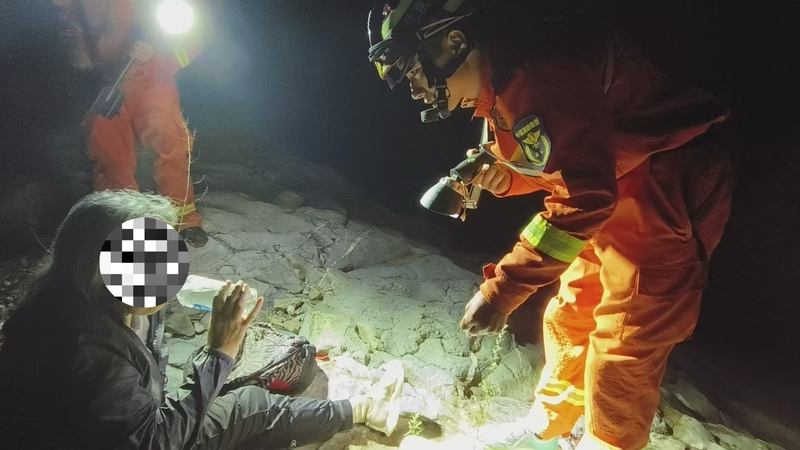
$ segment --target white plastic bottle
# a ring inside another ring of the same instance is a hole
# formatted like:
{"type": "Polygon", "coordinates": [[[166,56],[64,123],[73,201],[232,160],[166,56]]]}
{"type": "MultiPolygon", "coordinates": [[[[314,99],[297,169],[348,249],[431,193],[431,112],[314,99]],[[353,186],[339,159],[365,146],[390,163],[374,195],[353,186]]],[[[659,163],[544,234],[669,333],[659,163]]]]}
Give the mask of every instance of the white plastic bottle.
{"type": "MultiPolygon", "coordinates": [[[[190,274],[181,290],[177,294],[178,301],[184,306],[207,312],[211,312],[214,297],[221,288],[225,285],[224,281],[209,278],[202,276],[190,274]]],[[[244,302],[243,315],[248,315],[255,305],[258,298],[257,290],[250,285],[248,291],[245,295],[244,302]]]]}

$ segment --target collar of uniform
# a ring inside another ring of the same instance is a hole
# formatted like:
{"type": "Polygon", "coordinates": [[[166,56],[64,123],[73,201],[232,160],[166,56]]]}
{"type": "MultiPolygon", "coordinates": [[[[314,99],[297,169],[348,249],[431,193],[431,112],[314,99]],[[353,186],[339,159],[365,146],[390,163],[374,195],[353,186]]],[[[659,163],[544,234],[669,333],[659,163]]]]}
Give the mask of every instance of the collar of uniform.
{"type": "Polygon", "coordinates": [[[496,99],[496,95],[491,83],[492,75],[491,65],[488,57],[483,54],[481,61],[481,86],[478,98],[474,100],[475,110],[473,117],[478,117],[489,118],[494,107],[496,99]]]}

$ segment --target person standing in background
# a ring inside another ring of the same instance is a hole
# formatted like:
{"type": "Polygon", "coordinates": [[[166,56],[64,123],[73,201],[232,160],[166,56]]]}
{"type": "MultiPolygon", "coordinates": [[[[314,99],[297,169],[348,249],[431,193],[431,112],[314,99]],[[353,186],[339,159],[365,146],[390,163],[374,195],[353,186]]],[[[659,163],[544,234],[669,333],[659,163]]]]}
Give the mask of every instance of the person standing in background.
{"type": "Polygon", "coordinates": [[[153,169],[153,178],[159,193],[171,199],[180,217],[178,229],[186,241],[194,247],[203,247],[209,238],[202,228],[202,219],[196,208],[189,168],[193,138],[182,115],[175,75],[181,69],[187,66],[198,52],[196,40],[190,36],[182,41],[193,41],[190,46],[180,42],[152,44],[143,39],[148,30],[154,10],[150,2],[130,0],[53,0],[60,14],[63,36],[67,43],[72,64],[80,70],[110,81],[116,77],[129,58],[134,60],[121,85],[124,98],[118,113],[109,119],[93,113],[87,118],[88,136],[88,154],[93,166],[94,190],[119,189],[139,190],[135,175],[137,162],[135,147],[137,142],[155,152],[157,156],[153,169]]]}

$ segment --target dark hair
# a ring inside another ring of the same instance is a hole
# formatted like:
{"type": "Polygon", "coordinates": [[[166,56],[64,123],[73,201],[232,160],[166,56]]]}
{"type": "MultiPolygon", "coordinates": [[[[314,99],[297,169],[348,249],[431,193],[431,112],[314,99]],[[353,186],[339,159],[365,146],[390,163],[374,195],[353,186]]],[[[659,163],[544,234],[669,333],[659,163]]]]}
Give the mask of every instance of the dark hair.
{"type": "Polygon", "coordinates": [[[173,224],[177,222],[176,210],[166,197],[126,190],[96,192],[85,196],[74,205],[62,223],[51,246],[51,260],[49,265],[34,283],[20,306],[6,323],[3,329],[7,345],[11,343],[16,333],[28,333],[34,330],[57,328],[60,324],[93,310],[106,314],[115,321],[121,322],[122,316],[118,304],[106,301],[107,297],[98,295],[92,291],[94,279],[98,276],[99,255],[102,244],[110,232],[124,222],[137,217],[152,217],[173,224]]]}

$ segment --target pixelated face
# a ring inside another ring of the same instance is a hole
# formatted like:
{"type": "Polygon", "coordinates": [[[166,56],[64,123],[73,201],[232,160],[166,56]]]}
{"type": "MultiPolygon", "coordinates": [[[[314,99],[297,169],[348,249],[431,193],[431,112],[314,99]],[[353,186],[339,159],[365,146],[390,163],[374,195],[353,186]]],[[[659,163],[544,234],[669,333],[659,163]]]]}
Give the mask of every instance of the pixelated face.
{"type": "Polygon", "coordinates": [[[151,308],[161,305],[174,298],[185,282],[189,272],[189,255],[187,246],[176,230],[166,223],[157,219],[141,217],[127,221],[110,233],[104,242],[99,257],[99,267],[102,280],[111,294],[127,305],[140,308],[151,308]]]}

